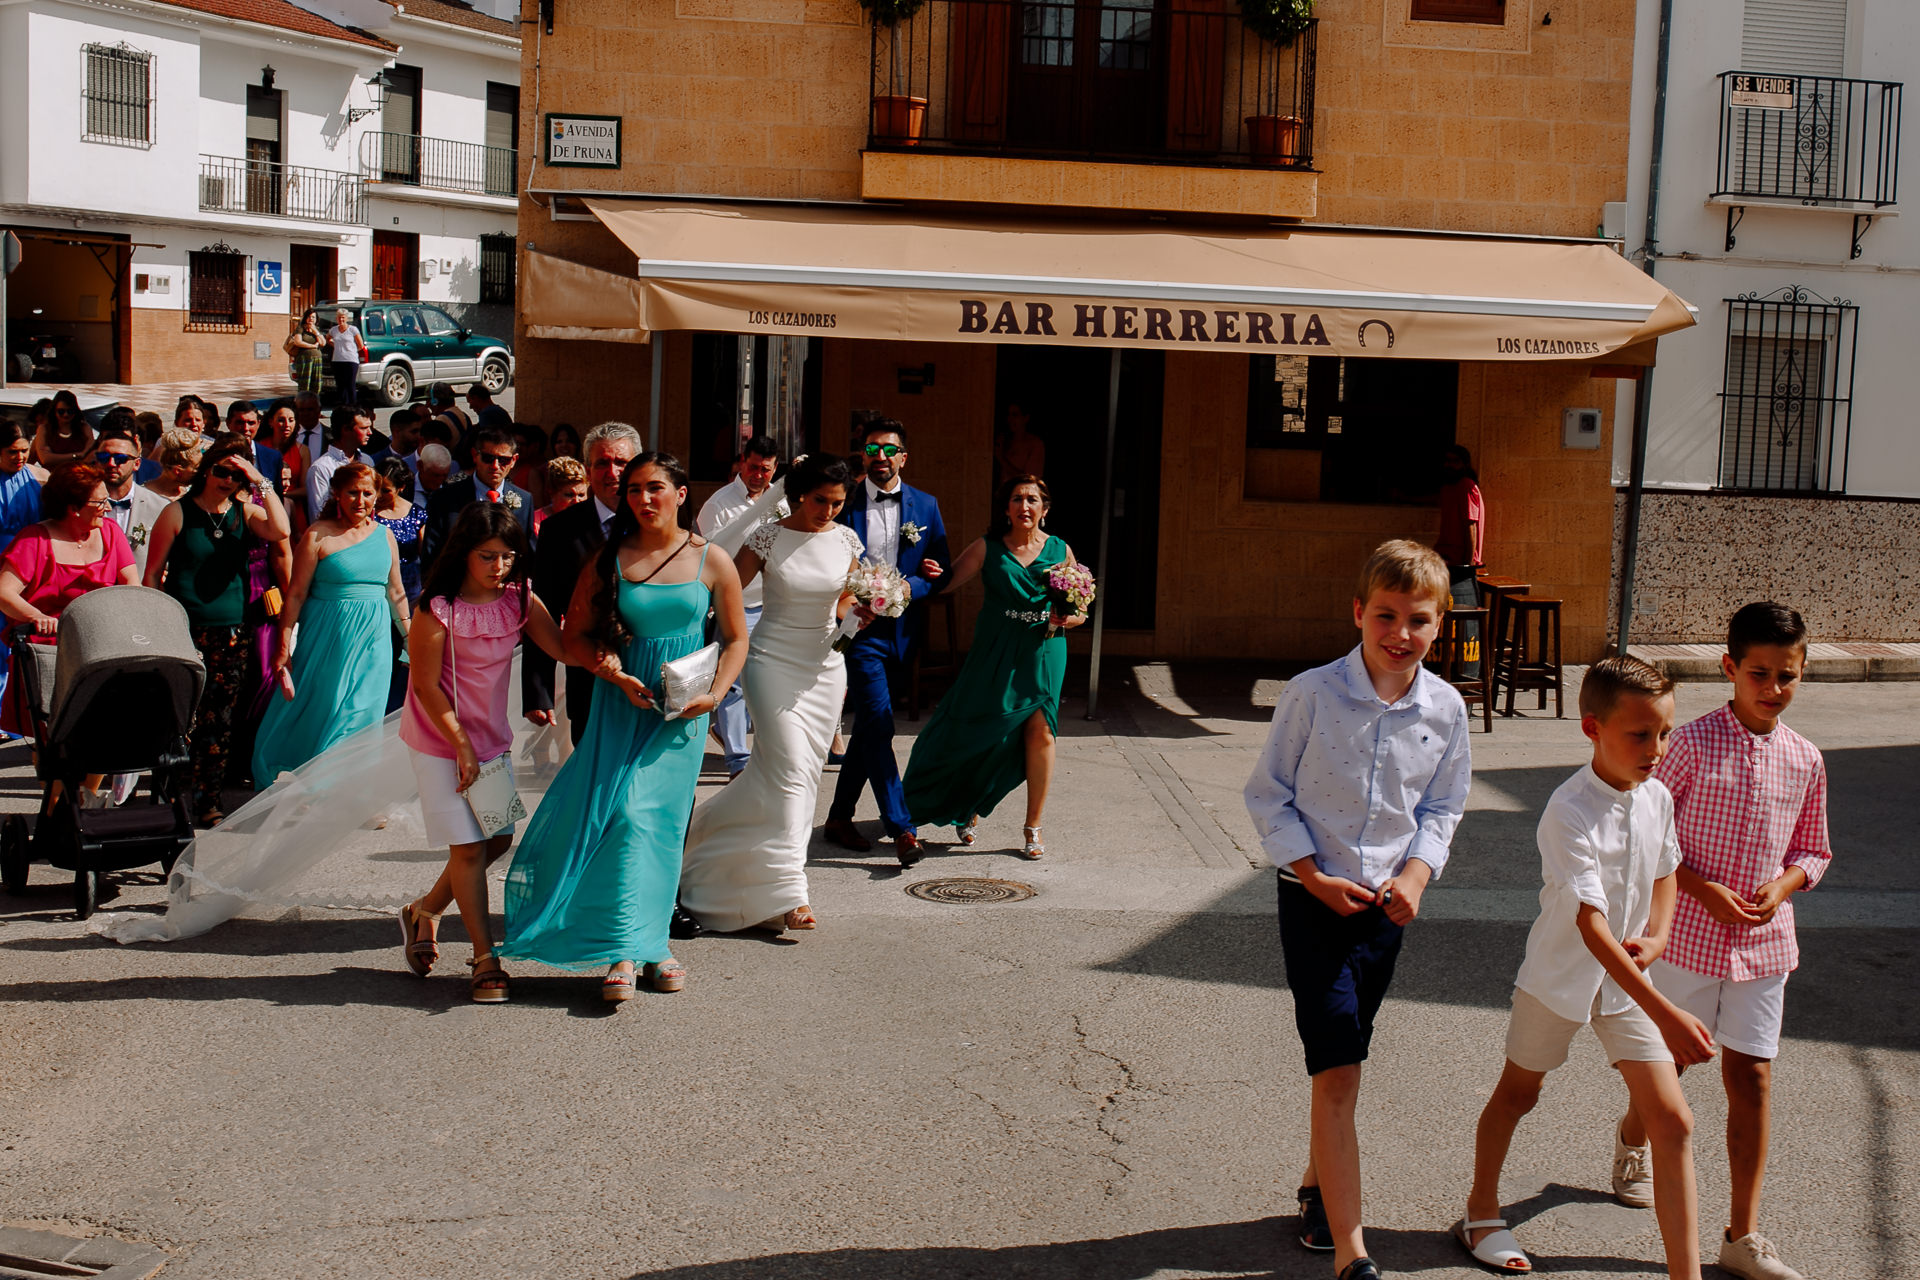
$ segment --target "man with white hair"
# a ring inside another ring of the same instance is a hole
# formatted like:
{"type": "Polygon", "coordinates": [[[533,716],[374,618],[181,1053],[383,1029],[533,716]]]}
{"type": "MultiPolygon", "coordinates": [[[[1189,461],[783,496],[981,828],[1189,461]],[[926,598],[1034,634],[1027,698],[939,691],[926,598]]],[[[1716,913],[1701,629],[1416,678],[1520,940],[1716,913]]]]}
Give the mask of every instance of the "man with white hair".
{"type": "MultiPolygon", "coordinates": [[[[563,618],[582,568],[600,551],[621,501],[620,483],[627,464],[642,451],[642,439],[635,428],[626,423],[604,422],[590,430],[581,444],[592,497],[544,520],[535,550],[532,578],[533,590],[557,620],[563,618]]],[[[555,660],[531,645],[523,651],[523,713],[533,725],[553,724],[555,660]]],[[[595,677],[590,669],[569,666],[565,685],[572,740],[577,745],[584,733],[595,677]]]]}

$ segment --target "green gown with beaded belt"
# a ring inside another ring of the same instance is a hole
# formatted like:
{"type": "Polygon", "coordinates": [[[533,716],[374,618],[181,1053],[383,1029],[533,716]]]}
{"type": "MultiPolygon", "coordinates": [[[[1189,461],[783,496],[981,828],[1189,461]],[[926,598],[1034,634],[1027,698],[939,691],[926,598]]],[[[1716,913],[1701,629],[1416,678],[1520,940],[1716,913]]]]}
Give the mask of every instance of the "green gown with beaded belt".
{"type": "Polygon", "coordinates": [[[963,667],[915,742],[904,780],[908,808],[917,825],[955,825],[988,813],[1025,780],[1025,724],[1037,710],[1055,732],[1066,661],[1065,632],[1047,638],[1048,572],[1068,559],[1067,544],[1050,535],[1031,565],[1022,566],[1000,539],[987,540],[981,578],[986,594],[963,667]]]}

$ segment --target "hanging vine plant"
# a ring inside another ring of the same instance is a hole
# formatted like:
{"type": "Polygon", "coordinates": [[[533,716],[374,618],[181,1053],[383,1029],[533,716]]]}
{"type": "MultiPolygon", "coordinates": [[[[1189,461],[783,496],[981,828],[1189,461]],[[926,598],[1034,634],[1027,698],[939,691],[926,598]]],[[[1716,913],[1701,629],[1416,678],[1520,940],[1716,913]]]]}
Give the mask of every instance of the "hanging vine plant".
{"type": "Polygon", "coordinates": [[[876,24],[891,28],[914,17],[924,5],[925,0],[859,0],[861,7],[867,11],[876,24]]]}
{"type": "MultiPolygon", "coordinates": [[[[1313,0],[1237,0],[1245,27],[1255,35],[1281,47],[1286,46],[1313,21],[1313,0]]],[[[914,3],[914,0],[891,0],[895,3],[914,3]]],[[[890,0],[873,0],[877,4],[888,4],[890,0]]]]}

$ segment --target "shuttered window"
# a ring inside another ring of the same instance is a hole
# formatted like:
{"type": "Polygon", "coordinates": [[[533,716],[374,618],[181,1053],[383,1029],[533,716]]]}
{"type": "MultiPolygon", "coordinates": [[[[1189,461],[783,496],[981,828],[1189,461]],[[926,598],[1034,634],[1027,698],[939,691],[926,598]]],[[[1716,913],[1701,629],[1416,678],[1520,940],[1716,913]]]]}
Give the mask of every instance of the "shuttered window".
{"type": "Polygon", "coordinates": [[[1828,300],[1805,289],[1791,286],[1763,296],[1749,295],[1729,300],[1722,402],[1720,485],[1727,489],[1779,492],[1844,492],[1846,483],[1858,309],[1845,300],[1828,300]]]}
{"type": "Polygon", "coordinates": [[[509,235],[483,235],[479,237],[480,255],[480,280],[479,301],[484,304],[512,305],[515,301],[516,237],[509,235]]]}
{"type": "Polygon", "coordinates": [[[83,45],[84,68],[83,95],[85,140],[151,145],[152,138],[152,55],[123,44],[118,46],[83,45]]]}
{"type": "Polygon", "coordinates": [[[1826,76],[1844,76],[1849,0],[1746,0],[1743,31],[1741,71],[1826,76]]]}
{"type": "Polygon", "coordinates": [[[189,253],[189,324],[196,326],[243,327],[247,324],[245,256],[239,253],[208,250],[189,253]]]}

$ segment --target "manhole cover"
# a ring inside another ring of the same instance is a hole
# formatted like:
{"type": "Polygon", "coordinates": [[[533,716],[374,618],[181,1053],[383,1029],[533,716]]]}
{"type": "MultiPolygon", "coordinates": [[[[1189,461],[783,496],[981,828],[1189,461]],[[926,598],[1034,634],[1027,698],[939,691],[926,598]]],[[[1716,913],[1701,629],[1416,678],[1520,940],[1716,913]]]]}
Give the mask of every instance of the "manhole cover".
{"type": "Polygon", "coordinates": [[[1013,881],[987,878],[957,877],[921,881],[908,886],[906,892],[912,896],[933,902],[970,905],[1015,902],[1033,898],[1037,891],[1029,885],[1013,881]]]}

